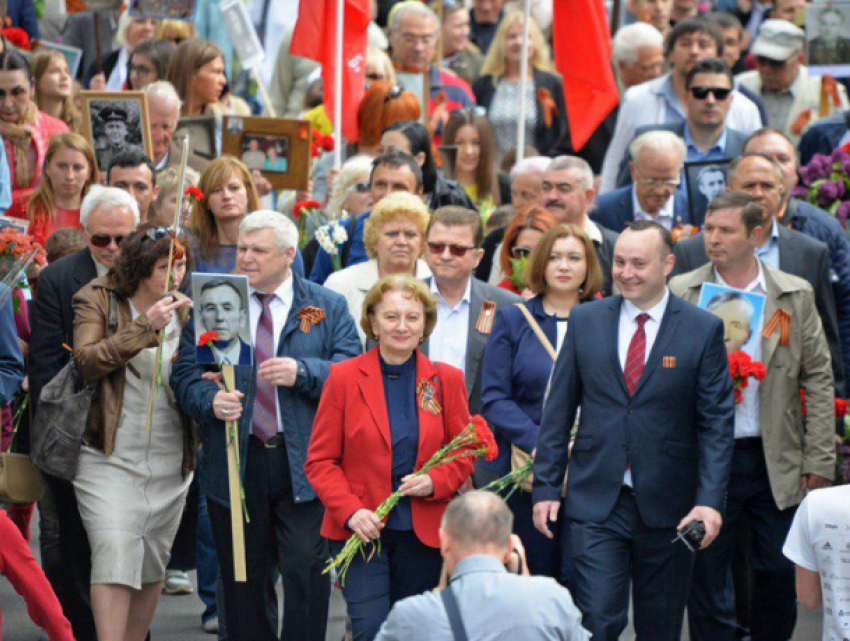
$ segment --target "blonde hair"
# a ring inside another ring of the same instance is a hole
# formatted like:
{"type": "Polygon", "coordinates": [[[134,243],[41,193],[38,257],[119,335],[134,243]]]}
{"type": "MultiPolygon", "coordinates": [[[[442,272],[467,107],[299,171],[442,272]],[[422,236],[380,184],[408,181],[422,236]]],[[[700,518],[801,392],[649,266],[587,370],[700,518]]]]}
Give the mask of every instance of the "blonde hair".
{"type": "Polygon", "coordinates": [[[213,214],[208,205],[211,192],[225,184],[233,174],[243,182],[247,193],[247,208],[246,215],[259,209],[259,197],[250,171],[242,161],[232,156],[224,155],[211,161],[201,175],[198,186],[204,195],[203,200],[194,204],[189,217],[189,227],[198,239],[199,254],[206,259],[210,259],[219,243],[217,225],[213,214]]]}
{"type": "MultiPolygon", "coordinates": [[[[155,208],[158,212],[165,200],[179,189],[179,168],[174,166],[169,166],[157,173],[157,183],[158,193],[154,203],[155,208]]],[[[187,166],[185,176],[185,188],[197,186],[201,175],[195,170],[187,166]]]]}
{"type": "MultiPolygon", "coordinates": [[[[48,70],[53,60],[61,60],[67,64],[64,54],[59,51],[47,49],[39,49],[33,55],[30,62],[36,94],[36,105],[41,109],[41,96],[39,90],[39,83],[41,78],[48,70]]],[[[79,132],[81,124],[81,116],[74,99],[76,93],[72,76],[71,81],[72,90],[70,95],[62,99],[62,108],[59,117],[73,132],[79,132]]],[[[69,76],[71,71],[69,67],[69,76]]]]}
{"type": "MultiPolygon", "coordinates": [[[[81,190],[80,197],[81,203],[87,194],[90,187],[98,183],[98,166],[94,152],[88,140],[78,134],[71,132],[56,135],[51,138],[45,155],[43,168],[47,169],[56,153],[63,149],[69,149],[83,154],[89,166],[88,180],[81,190]]],[[[45,212],[49,220],[55,219],[55,196],[53,186],[46,171],[43,171],[41,183],[34,190],[27,206],[27,214],[30,221],[34,221],[41,211],[45,212]]]]}
{"type": "Polygon", "coordinates": [[[366,55],[366,67],[372,66],[380,68],[385,77],[383,80],[393,85],[397,83],[397,79],[395,70],[390,58],[384,50],[372,45],[368,45],[366,55]]]}
{"type": "Polygon", "coordinates": [[[162,20],[156,25],[155,38],[169,40],[178,43],[196,37],[194,25],[190,22],[179,20],[162,20]]]}
{"type": "Polygon", "coordinates": [[[394,192],[381,199],[379,203],[375,205],[370,216],[364,225],[363,240],[369,258],[373,259],[377,257],[376,250],[381,228],[386,224],[401,219],[413,222],[417,225],[419,233],[423,240],[420,250],[420,258],[424,251],[424,240],[430,217],[429,211],[427,207],[419,196],[405,192],[394,192]]]}
{"type": "Polygon", "coordinates": [[[380,339],[375,336],[372,327],[371,318],[387,293],[392,292],[401,292],[408,298],[412,298],[422,304],[425,317],[425,322],[422,343],[429,337],[437,321],[437,315],[436,302],[427,285],[423,282],[408,274],[392,274],[382,278],[369,290],[363,302],[360,324],[367,337],[376,342],[380,339]]]}
{"type": "MultiPolygon", "coordinates": [[[[494,81],[499,79],[506,74],[506,63],[505,44],[507,33],[515,24],[524,25],[524,14],[519,11],[510,11],[502,19],[490,46],[480,72],[480,76],[492,76],[494,81]]],[[[539,27],[533,18],[530,18],[529,27],[529,38],[534,48],[534,56],[529,58],[529,63],[533,69],[550,72],[554,70],[551,60],[550,49],[539,27]]]]}

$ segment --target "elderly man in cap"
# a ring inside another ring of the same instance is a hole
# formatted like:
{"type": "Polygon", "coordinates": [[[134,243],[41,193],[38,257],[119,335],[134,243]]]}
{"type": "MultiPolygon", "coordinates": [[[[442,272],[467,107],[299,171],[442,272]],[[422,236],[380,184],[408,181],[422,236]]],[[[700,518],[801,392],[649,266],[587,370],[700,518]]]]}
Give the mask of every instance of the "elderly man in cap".
{"type": "MultiPolygon", "coordinates": [[[[757,63],[757,70],[745,72],[738,76],[738,81],[761,97],[767,109],[769,123],[790,137],[795,145],[806,126],[818,119],[821,93],[821,78],[810,76],[804,62],[804,32],[793,24],[784,20],[771,19],[763,22],[751,49],[757,63]]],[[[841,109],[847,109],[848,99],[844,86],[839,84],[837,88],[838,101],[841,109]]]]}

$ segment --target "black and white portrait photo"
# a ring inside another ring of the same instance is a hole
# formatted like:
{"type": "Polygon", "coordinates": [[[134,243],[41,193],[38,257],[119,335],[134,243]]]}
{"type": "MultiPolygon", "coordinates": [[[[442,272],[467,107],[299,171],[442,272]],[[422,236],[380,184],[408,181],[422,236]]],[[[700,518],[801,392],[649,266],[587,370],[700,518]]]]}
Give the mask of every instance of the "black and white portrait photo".
{"type": "Polygon", "coordinates": [[[725,192],[727,184],[727,176],[730,160],[719,160],[717,161],[704,161],[685,164],[685,171],[689,209],[692,223],[698,227],[702,227],[705,214],[710,201],[725,192]]]}
{"type": "Polygon", "coordinates": [[[117,93],[95,92],[83,92],[85,134],[92,143],[98,162],[98,166],[101,171],[106,171],[112,158],[122,151],[133,149],[139,150],[152,157],[149,120],[145,93],[139,92],[121,92],[117,93]]]}
{"type": "Polygon", "coordinates": [[[192,279],[197,360],[198,364],[215,365],[250,365],[252,361],[250,318],[248,303],[248,281],[246,276],[227,274],[208,274],[195,273],[192,279]]]}
{"type": "Polygon", "coordinates": [[[827,74],[837,77],[850,77],[850,5],[822,4],[813,4],[806,7],[806,41],[807,64],[814,75],[827,74]]]}
{"type": "Polygon", "coordinates": [[[196,10],[197,0],[132,0],[128,11],[131,16],[138,17],[145,17],[149,18],[190,21],[193,19],[196,10]]]}

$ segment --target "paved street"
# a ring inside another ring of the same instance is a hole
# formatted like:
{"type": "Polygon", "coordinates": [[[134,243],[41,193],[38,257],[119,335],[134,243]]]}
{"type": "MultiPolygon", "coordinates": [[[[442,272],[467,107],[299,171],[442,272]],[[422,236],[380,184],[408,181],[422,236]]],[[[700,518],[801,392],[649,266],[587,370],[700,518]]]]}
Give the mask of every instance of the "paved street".
{"type": "MultiPolygon", "coordinates": [[[[159,605],[152,632],[152,641],[213,641],[216,636],[204,634],[200,626],[200,615],[204,607],[195,594],[187,596],[162,596],[159,605]]],[[[12,589],[6,579],[0,579],[0,609],[2,613],[2,641],[40,641],[48,637],[30,622],[23,601],[12,589]]],[[[821,637],[821,611],[807,611],[800,609],[800,617],[793,641],[818,641],[821,637]]],[[[330,625],[326,641],[341,641],[344,633],[344,605],[340,593],[335,590],[332,599],[330,625]]],[[[630,627],[623,637],[623,641],[633,641],[635,637],[630,627]]],[[[37,514],[33,521],[34,541],[37,534],[37,514]]],[[[38,559],[38,545],[33,543],[32,548],[38,559]]],[[[191,577],[194,586],[195,577],[193,572],[191,577]]]]}

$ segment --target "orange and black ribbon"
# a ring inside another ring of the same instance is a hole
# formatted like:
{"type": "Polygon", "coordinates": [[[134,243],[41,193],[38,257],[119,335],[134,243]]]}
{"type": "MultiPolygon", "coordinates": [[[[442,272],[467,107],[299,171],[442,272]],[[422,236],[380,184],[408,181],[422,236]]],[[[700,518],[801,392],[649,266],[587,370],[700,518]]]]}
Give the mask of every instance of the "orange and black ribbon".
{"type": "Polygon", "coordinates": [[[476,329],[483,334],[490,334],[492,330],[495,313],[497,308],[495,301],[487,299],[483,301],[476,323],[476,329]]]}
{"type": "Polygon", "coordinates": [[[544,120],[546,128],[551,128],[555,116],[559,114],[558,109],[554,99],[550,91],[545,88],[540,88],[537,93],[537,97],[542,107],[544,120]]]}
{"type": "Polygon", "coordinates": [[[431,413],[432,415],[436,415],[442,410],[436,399],[435,390],[430,381],[426,379],[421,379],[417,385],[417,397],[420,408],[431,413]]]}
{"type": "Polygon", "coordinates": [[[837,82],[835,78],[829,75],[824,75],[821,80],[821,89],[819,111],[819,116],[822,118],[832,114],[834,109],[840,106],[837,82]]]}
{"type": "Polygon", "coordinates": [[[791,318],[791,313],[784,309],[777,309],[773,316],[765,326],[762,332],[762,336],[766,339],[770,338],[778,328],[780,333],[779,338],[779,344],[783,346],[788,346],[790,342],[791,318]]]}
{"type": "Polygon", "coordinates": [[[325,311],[322,309],[314,306],[310,306],[302,309],[298,312],[297,316],[300,320],[300,331],[306,334],[309,334],[313,325],[316,325],[325,318],[325,311]]]}

